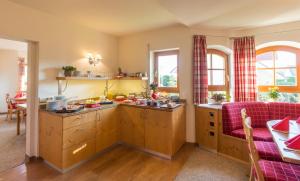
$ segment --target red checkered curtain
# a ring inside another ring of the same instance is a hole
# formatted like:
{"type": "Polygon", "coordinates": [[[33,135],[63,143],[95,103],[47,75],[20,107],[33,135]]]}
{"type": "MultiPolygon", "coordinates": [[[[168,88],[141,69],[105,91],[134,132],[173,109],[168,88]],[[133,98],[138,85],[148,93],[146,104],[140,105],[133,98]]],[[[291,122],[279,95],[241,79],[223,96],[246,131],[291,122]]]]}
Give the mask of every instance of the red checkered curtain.
{"type": "Polygon", "coordinates": [[[208,93],[208,83],[207,62],[207,52],[206,37],[201,35],[195,35],[194,37],[194,41],[193,62],[193,96],[194,104],[198,104],[207,103],[208,93]]]}
{"type": "Polygon", "coordinates": [[[235,87],[234,96],[235,94],[234,100],[237,102],[256,101],[257,94],[256,91],[256,58],[255,41],[254,37],[242,37],[240,38],[235,38],[234,41],[234,71],[235,87]]]}

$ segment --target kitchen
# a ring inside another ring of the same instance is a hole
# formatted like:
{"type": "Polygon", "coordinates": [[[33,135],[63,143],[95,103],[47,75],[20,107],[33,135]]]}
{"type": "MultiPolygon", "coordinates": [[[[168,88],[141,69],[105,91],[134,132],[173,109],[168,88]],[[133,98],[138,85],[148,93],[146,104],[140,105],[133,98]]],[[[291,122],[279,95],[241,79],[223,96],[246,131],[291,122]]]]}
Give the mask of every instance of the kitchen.
{"type": "MultiPolygon", "coordinates": [[[[171,159],[185,142],[186,138],[185,101],[180,99],[177,93],[169,94],[165,92],[159,93],[159,87],[160,81],[155,81],[149,85],[149,79],[146,73],[124,73],[120,67],[117,74],[108,73],[100,75],[93,75],[92,71],[87,71],[87,74],[82,74],[73,66],[63,67],[64,71],[57,78],[59,95],[45,101],[45,106],[40,109],[39,144],[40,155],[46,163],[62,173],[66,172],[75,167],[96,156],[108,151],[115,146],[120,144],[132,147],[156,156],[167,159],[171,159]],[[76,81],[87,81],[104,82],[105,88],[102,96],[85,99],[67,98],[63,95],[64,90],[67,89],[69,82],[76,81]],[[123,80],[130,85],[139,85],[141,91],[138,93],[122,93],[120,89],[113,93],[110,89],[112,84],[124,84],[123,80]]],[[[89,64],[94,66],[100,62],[100,58],[88,56],[89,64]]],[[[162,57],[168,59],[170,55],[167,54],[159,56],[162,57]]]]}

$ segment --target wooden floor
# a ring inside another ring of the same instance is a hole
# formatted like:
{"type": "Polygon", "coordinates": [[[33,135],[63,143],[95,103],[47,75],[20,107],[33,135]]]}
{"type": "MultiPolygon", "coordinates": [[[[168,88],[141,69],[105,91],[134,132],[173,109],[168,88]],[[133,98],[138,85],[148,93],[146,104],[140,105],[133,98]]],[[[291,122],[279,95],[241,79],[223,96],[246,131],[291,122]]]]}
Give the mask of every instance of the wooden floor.
{"type": "Polygon", "coordinates": [[[165,181],[174,180],[174,179],[190,155],[196,148],[194,144],[185,144],[179,151],[172,161],[164,159],[162,159],[126,146],[119,145],[107,152],[100,155],[96,158],[91,160],[76,168],[64,174],[61,174],[48,166],[40,160],[34,161],[28,164],[24,164],[10,170],[0,173],[0,180],[15,180],[19,181],[24,180],[87,180],[110,180],[114,181],[123,180],[129,181],[134,180],[150,180],[154,181],[159,180],[165,181]]]}

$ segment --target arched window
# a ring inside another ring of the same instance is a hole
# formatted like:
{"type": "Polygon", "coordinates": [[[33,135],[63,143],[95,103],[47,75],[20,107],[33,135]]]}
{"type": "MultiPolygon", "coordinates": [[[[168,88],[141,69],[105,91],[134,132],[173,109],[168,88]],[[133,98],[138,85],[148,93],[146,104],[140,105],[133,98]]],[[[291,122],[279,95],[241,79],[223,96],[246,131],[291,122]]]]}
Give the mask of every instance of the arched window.
{"type": "Polygon", "coordinates": [[[228,55],[223,52],[219,50],[213,49],[208,49],[207,52],[207,57],[208,77],[208,86],[209,96],[210,96],[216,92],[221,92],[227,95],[229,94],[229,72],[228,55]]]}
{"type": "Polygon", "coordinates": [[[298,102],[300,89],[300,78],[299,80],[300,74],[300,49],[292,47],[286,46],[272,46],[257,50],[257,83],[259,91],[259,97],[261,101],[267,99],[266,95],[270,88],[275,87],[279,87],[279,89],[282,94],[281,101],[292,102],[298,102]]]}

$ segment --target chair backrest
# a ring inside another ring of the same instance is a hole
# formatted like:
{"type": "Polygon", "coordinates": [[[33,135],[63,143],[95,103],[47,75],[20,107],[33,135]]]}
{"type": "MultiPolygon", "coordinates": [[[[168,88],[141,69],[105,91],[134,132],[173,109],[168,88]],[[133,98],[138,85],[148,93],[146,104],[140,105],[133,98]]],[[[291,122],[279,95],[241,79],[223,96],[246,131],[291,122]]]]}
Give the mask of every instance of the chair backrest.
{"type": "Polygon", "coordinates": [[[244,109],[241,110],[243,126],[246,137],[247,143],[248,143],[249,155],[251,162],[251,163],[255,170],[256,176],[259,181],[264,181],[264,178],[260,167],[258,162],[259,160],[260,159],[254,143],[253,136],[253,129],[251,126],[251,118],[249,117],[247,117],[246,110],[244,109]]]}
{"type": "Polygon", "coordinates": [[[5,96],[6,104],[7,102],[8,109],[13,109],[13,105],[12,98],[11,99],[10,94],[7,93],[5,96]]]}

